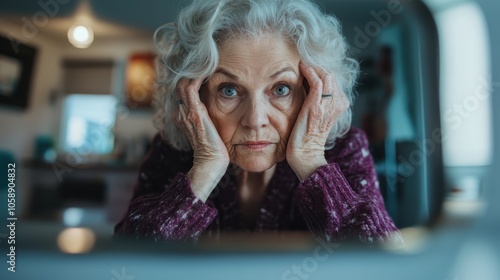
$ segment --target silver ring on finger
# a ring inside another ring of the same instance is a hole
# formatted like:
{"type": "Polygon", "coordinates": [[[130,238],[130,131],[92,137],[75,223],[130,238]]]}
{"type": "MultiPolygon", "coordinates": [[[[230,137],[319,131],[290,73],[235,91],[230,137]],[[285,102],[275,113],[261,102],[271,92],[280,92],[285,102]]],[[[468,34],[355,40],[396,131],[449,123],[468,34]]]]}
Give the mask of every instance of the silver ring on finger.
{"type": "Polygon", "coordinates": [[[332,98],[333,94],[325,93],[320,96],[323,98],[332,98]]]}

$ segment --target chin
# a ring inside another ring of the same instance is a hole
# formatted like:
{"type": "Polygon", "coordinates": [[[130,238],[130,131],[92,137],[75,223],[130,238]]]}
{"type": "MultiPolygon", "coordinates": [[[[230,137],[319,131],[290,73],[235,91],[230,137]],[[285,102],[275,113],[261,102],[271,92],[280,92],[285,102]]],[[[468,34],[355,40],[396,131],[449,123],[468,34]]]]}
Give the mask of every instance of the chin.
{"type": "Polygon", "coordinates": [[[262,172],[267,170],[274,166],[277,162],[277,160],[272,160],[265,158],[259,157],[261,158],[255,158],[251,157],[253,158],[244,158],[240,160],[236,160],[232,162],[235,164],[243,170],[244,170],[248,172],[262,172]]]}

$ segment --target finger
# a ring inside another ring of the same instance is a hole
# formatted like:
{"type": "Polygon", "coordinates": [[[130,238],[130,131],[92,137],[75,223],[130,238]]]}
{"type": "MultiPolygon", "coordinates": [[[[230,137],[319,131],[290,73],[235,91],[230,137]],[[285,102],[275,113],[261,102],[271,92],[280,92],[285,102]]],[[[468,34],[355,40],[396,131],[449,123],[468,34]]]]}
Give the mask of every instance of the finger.
{"type": "Polygon", "coordinates": [[[334,102],[323,102],[332,105],[328,105],[331,109],[327,110],[327,116],[325,116],[328,121],[328,126],[330,130],[342,115],[350,108],[350,102],[346,95],[340,88],[335,78],[334,81],[334,93],[333,98],[334,102]]]}
{"type": "Polygon", "coordinates": [[[311,89],[303,105],[303,114],[300,114],[299,117],[303,123],[302,124],[303,130],[304,128],[307,135],[317,135],[322,129],[322,125],[324,116],[324,110],[321,105],[323,88],[323,81],[317,72],[318,68],[313,67],[305,64],[306,63],[301,63],[301,69],[304,76],[308,81],[311,86],[311,89]]]}
{"type": "Polygon", "coordinates": [[[179,116],[179,120],[188,131],[186,132],[191,133],[193,124],[200,116],[200,111],[197,107],[199,102],[199,97],[197,92],[199,88],[197,80],[193,80],[184,78],[178,82],[177,89],[177,96],[175,101],[177,106],[177,116],[179,116]]]}
{"type": "Polygon", "coordinates": [[[188,138],[192,146],[194,145],[194,138],[196,134],[196,129],[194,128],[192,120],[189,119],[194,116],[189,116],[189,109],[187,106],[187,98],[188,100],[187,88],[190,84],[190,80],[186,78],[182,78],[178,83],[176,87],[176,93],[174,107],[175,105],[175,116],[176,116],[175,120],[178,126],[181,128],[188,138]]]}
{"type": "MultiPolygon", "coordinates": [[[[186,89],[187,85],[189,85],[190,80],[186,78],[182,78],[177,84],[176,88],[176,92],[177,96],[175,96],[175,100],[176,102],[180,100],[181,100],[183,103],[186,98],[186,89]]],[[[179,105],[178,103],[177,105],[179,105]]]]}
{"type": "Polygon", "coordinates": [[[199,91],[202,83],[203,82],[203,78],[199,78],[199,79],[190,80],[188,85],[186,86],[185,91],[186,89],[185,96],[185,100],[183,100],[186,104],[189,109],[193,108],[194,109],[198,109],[199,106],[201,102],[200,99],[199,91]]]}
{"type": "Polygon", "coordinates": [[[314,67],[315,70],[323,83],[323,88],[321,98],[321,106],[323,114],[322,114],[319,127],[320,133],[326,137],[330,131],[338,117],[339,103],[340,100],[339,95],[339,91],[336,87],[336,80],[334,76],[326,70],[322,68],[318,67],[314,67]]]}
{"type": "Polygon", "coordinates": [[[218,143],[219,135],[214,125],[209,116],[205,106],[201,101],[199,91],[204,79],[200,77],[200,79],[189,80],[183,83],[184,88],[179,90],[182,94],[184,102],[183,106],[180,106],[180,115],[183,120],[185,128],[192,137],[191,141],[193,146],[209,144],[213,146],[218,143]]]}
{"type": "Polygon", "coordinates": [[[299,64],[300,69],[303,75],[306,79],[308,83],[310,88],[306,98],[305,103],[307,102],[311,102],[317,104],[318,104],[321,99],[321,95],[323,90],[323,82],[316,71],[315,70],[312,66],[308,65],[301,61],[299,64]]]}
{"type": "Polygon", "coordinates": [[[329,73],[325,70],[319,67],[309,66],[310,74],[314,77],[321,80],[321,84],[322,86],[321,90],[317,90],[317,97],[314,99],[317,101],[310,105],[310,110],[308,118],[310,119],[308,126],[308,131],[312,132],[314,131],[318,132],[322,134],[330,130],[332,126],[332,117],[335,110],[334,103],[335,95],[336,93],[334,89],[334,77],[329,73]],[[322,95],[332,95],[326,97],[322,95]]]}
{"type": "Polygon", "coordinates": [[[176,86],[176,90],[174,96],[171,98],[173,98],[174,120],[177,125],[182,128],[184,127],[183,120],[184,122],[185,117],[186,116],[183,116],[181,112],[183,101],[181,100],[185,100],[185,89],[189,82],[189,80],[184,78],[178,82],[176,86]]]}
{"type": "Polygon", "coordinates": [[[321,126],[321,131],[328,134],[334,125],[338,117],[339,105],[342,105],[338,102],[340,101],[338,88],[337,90],[336,85],[336,80],[334,76],[326,71],[322,70],[320,74],[325,81],[324,95],[322,96],[322,100],[321,105],[324,110],[324,114],[321,126]]]}
{"type": "Polygon", "coordinates": [[[350,107],[350,102],[343,90],[340,87],[338,83],[336,78],[332,76],[331,81],[333,89],[332,94],[333,92],[333,108],[332,113],[341,114],[350,107]]]}
{"type": "Polygon", "coordinates": [[[322,95],[332,95],[332,97],[326,97],[322,96],[323,99],[333,99],[335,98],[331,98],[335,96],[334,77],[329,72],[322,68],[318,67],[313,67],[317,74],[320,78],[322,81],[323,87],[322,91],[322,95]]]}
{"type": "MultiPolygon", "coordinates": [[[[189,111],[187,116],[196,134],[196,138],[200,140],[201,142],[205,142],[207,136],[207,128],[213,126],[207,112],[206,108],[202,102],[201,103],[199,92],[203,79],[199,77],[199,79],[190,80],[189,84],[186,88],[186,106],[189,111]]],[[[208,128],[208,133],[210,130],[208,128]]]]}

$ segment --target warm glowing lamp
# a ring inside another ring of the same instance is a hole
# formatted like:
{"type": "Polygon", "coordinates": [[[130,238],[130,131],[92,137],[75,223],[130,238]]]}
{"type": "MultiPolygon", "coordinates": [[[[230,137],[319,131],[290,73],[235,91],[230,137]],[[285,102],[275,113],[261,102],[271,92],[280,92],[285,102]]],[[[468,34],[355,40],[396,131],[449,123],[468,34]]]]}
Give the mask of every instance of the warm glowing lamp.
{"type": "Polygon", "coordinates": [[[95,237],[94,233],[90,229],[84,228],[65,228],[59,235],[57,241],[60,250],[65,253],[72,254],[80,254],[89,252],[94,246],[95,242],[95,237]]]}
{"type": "Polygon", "coordinates": [[[89,47],[92,43],[94,39],[94,36],[93,31],[90,27],[90,26],[82,24],[75,24],[69,29],[68,33],[68,37],[69,41],[74,47],[79,48],[85,48],[89,47]]]}

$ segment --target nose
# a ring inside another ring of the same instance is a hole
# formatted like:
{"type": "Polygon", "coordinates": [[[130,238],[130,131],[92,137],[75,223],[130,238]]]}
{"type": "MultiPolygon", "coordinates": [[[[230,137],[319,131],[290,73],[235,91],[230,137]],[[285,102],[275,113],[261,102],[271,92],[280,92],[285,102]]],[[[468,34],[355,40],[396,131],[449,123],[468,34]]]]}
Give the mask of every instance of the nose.
{"type": "Polygon", "coordinates": [[[265,101],[260,98],[256,97],[252,97],[247,99],[245,104],[244,109],[243,115],[241,119],[241,123],[243,127],[253,129],[257,129],[268,126],[269,124],[268,111],[269,109],[265,101]]]}

